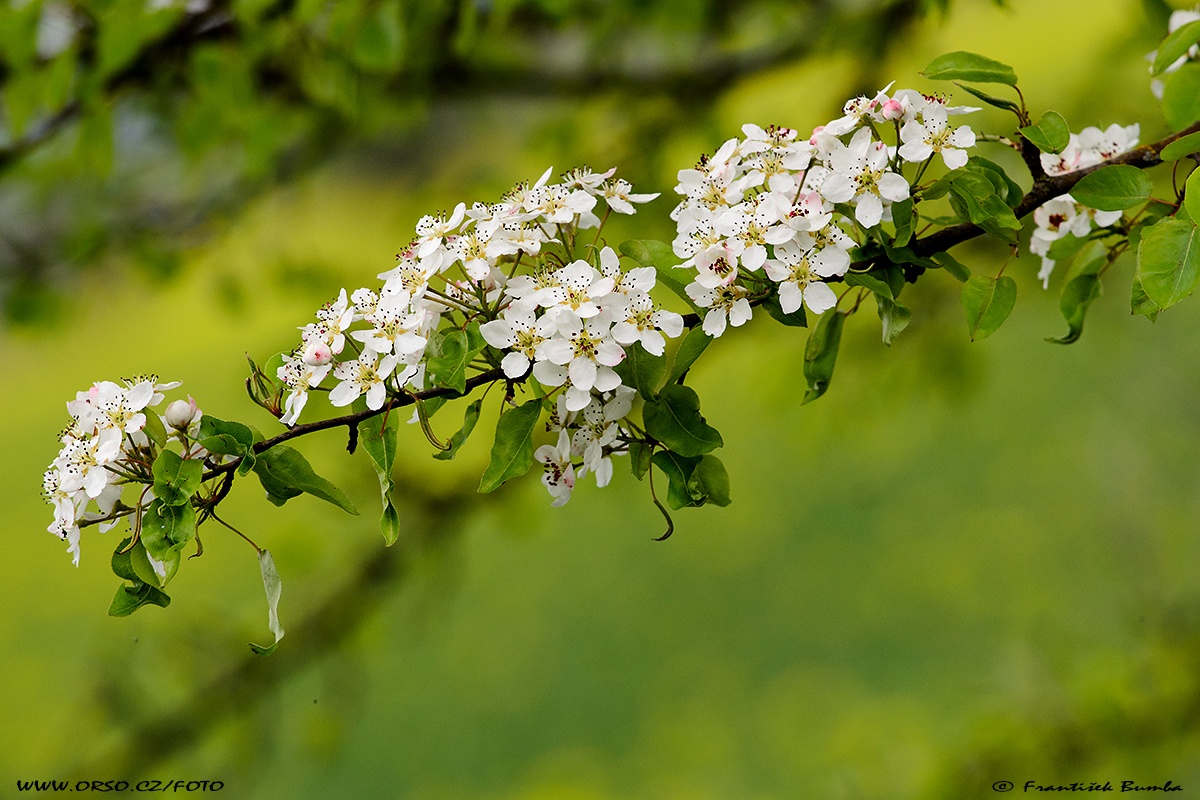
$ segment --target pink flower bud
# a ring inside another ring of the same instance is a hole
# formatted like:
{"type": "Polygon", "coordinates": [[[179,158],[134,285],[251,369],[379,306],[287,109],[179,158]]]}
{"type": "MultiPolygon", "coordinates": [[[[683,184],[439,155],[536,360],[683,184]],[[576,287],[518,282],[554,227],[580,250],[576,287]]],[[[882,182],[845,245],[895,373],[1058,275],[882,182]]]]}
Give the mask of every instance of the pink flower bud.
{"type": "Polygon", "coordinates": [[[885,120],[893,121],[902,118],[904,114],[904,110],[902,104],[898,101],[894,99],[890,99],[882,104],[882,115],[885,120]]]}
{"type": "Polygon", "coordinates": [[[187,401],[177,400],[168,405],[165,414],[165,418],[168,425],[178,430],[186,430],[199,415],[199,410],[193,398],[190,395],[187,401]]]}
{"type": "Polygon", "coordinates": [[[332,360],[333,356],[332,352],[328,344],[319,340],[315,340],[309,344],[306,348],[302,359],[304,363],[310,366],[322,366],[328,364],[332,360]]]}

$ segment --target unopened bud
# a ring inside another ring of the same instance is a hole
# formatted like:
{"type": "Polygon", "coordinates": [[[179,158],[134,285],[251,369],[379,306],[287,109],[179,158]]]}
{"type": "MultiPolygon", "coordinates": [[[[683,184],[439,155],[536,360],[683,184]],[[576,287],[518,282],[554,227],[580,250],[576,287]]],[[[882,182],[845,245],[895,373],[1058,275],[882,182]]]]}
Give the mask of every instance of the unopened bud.
{"type": "Polygon", "coordinates": [[[332,360],[333,356],[332,352],[328,344],[320,340],[315,340],[308,345],[305,350],[302,359],[304,363],[310,366],[323,366],[327,364],[332,360]]]}
{"type": "Polygon", "coordinates": [[[186,430],[199,415],[199,410],[193,398],[189,397],[188,401],[177,400],[168,405],[165,414],[165,420],[169,426],[178,430],[186,430]]]}
{"type": "Polygon", "coordinates": [[[898,101],[894,99],[890,99],[882,104],[881,112],[884,119],[890,121],[898,120],[904,116],[904,110],[902,104],[898,101]]]}

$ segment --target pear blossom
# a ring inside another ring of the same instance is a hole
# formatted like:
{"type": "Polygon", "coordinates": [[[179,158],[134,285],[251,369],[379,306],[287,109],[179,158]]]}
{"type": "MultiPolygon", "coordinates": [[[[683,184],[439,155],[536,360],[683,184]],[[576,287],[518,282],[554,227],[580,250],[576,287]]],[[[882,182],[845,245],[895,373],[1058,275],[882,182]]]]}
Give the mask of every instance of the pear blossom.
{"type": "Polygon", "coordinates": [[[976,136],[969,126],[949,127],[946,107],[937,103],[929,103],[924,108],[920,123],[915,119],[907,121],[900,130],[901,145],[898,151],[900,157],[909,162],[922,162],[940,153],[947,169],[954,169],[964,166],[969,158],[964,148],[975,146],[976,136]]]}
{"type": "Polygon", "coordinates": [[[855,207],[855,219],[865,227],[874,227],[882,220],[884,201],[889,203],[901,201],[909,197],[909,185],[902,175],[888,170],[888,149],[882,142],[872,141],[870,129],[862,128],[856,132],[849,145],[836,148],[830,158],[831,173],[820,186],[823,197],[833,203],[852,203],[855,207]]]}
{"type": "Polygon", "coordinates": [[[330,404],[336,407],[342,407],[350,404],[361,395],[365,394],[367,407],[372,410],[381,409],[386,398],[385,380],[390,376],[398,361],[394,355],[388,355],[380,358],[376,352],[365,349],[356,361],[341,362],[333,370],[334,377],[342,381],[330,391],[329,398],[330,404]]]}
{"type": "Polygon", "coordinates": [[[534,453],[535,459],[544,465],[542,481],[554,499],[551,507],[560,507],[568,503],[576,481],[575,471],[571,461],[571,447],[569,435],[566,430],[561,430],[557,445],[542,445],[534,453]]]}

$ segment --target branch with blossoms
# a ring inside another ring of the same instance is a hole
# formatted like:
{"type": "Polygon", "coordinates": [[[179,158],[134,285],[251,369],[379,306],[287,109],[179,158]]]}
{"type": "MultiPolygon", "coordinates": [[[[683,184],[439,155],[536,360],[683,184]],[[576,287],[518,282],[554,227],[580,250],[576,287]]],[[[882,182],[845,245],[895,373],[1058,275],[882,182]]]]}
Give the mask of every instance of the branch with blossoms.
{"type": "Polygon", "coordinates": [[[1015,114],[1018,131],[1010,136],[978,133],[957,119],[980,110],[905,88],[850,100],[839,117],[802,138],[795,129],[752,125],[678,176],[674,242],[626,241],[613,248],[604,237],[605,222],[653,199],[609,171],[572,170],[553,183],[551,170],[499,199],[421,218],[414,237],[375,286],[341,291],[302,330],[295,350],[251,366],[248,395],[286,427],[270,438],[249,425],[203,414],[191,398],[154,410],[177,385],[149,377],[96,384],[67,405],[71,420],[43,484],[55,516],[51,531],[66,541],[78,564],[82,528],[128,523],[129,533],[113,553],[112,569],[123,580],[109,613],[170,603],[166,590],[204,523],[211,520],[252,544],[260,561],[275,641],[255,651],[271,652],[284,634],[276,613],[281,585],[270,554],[217,513],[235,481],[252,473],[277,506],[306,493],[358,514],[348,494],[320,476],[289,441],[322,430],[347,428],[350,452],[365,449],[379,477],[382,534],[389,545],[401,536],[401,510],[394,505],[392,474],[401,409],[409,407],[439,460],[452,459],[473,433],[489,395],[500,411],[479,492],[489,492],[539,466],[554,507],[567,503],[581,478],[606,487],[620,459],[644,485],[672,535],[671,509],[730,503],[729,475],[717,454],[724,438],[706,420],[687,376],[712,341],[749,321],[758,307],[783,325],[810,328],[804,362],[805,403],[829,390],[845,322],[873,297],[886,345],[903,332],[913,313],[900,300],[905,285],[941,269],[960,281],[969,337],[984,338],[1000,328],[1016,302],[1013,277],[975,273],[948,250],[981,235],[1017,248],[1025,215],[1035,217],[1028,248],[1042,259],[1041,279],[1048,287],[1057,262],[1072,259],[1059,301],[1069,331],[1054,341],[1074,342],[1110,268],[1131,248],[1138,252],[1130,307],[1152,319],[1200,285],[1200,113],[1187,89],[1197,70],[1200,22],[1184,18],[1165,39],[1151,68],[1163,76],[1162,109],[1177,133],[1139,148],[1137,125],[1071,131],[1061,115],[1048,110],[1034,123],[1010,66],[963,51],[936,58],[922,73],[931,80],[952,80],[977,100],[1015,114]],[[1033,184],[1024,192],[1006,170],[980,153],[984,145],[1016,148],[1033,184]],[[458,430],[445,440],[435,432],[432,418],[457,397],[467,399],[458,430]],[[1147,168],[1172,163],[1171,194],[1155,198],[1147,168]],[[301,422],[315,392],[343,415],[301,422]],[[1012,99],[985,92],[979,84],[1009,87],[1012,99]]]}

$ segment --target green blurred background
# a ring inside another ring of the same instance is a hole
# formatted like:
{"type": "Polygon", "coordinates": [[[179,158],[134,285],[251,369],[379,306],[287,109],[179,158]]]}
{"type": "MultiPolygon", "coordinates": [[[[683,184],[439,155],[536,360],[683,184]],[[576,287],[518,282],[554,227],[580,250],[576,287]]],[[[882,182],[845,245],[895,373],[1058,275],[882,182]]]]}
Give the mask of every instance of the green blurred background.
{"type": "MultiPolygon", "coordinates": [[[[107,564],[118,533],[85,532],[79,569],[50,534],[37,482],[55,453],[66,400],[92,382],[146,370],[183,383],[208,413],[278,430],[242,393],[246,351],[260,359],[293,346],[296,327],[343,286],[373,285],[424,212],[498,195],[550,167],[607,166],[662,197],[608,236],[669,239],[674,173],[752,121],[807,129],[832,117],[851,93],[888,83],[934,90],[916,72],[945,50],[975,50],[1014,64],[1032,108],[1061,110],[1074,127],[1140,122],[1143,142],[1166,134],[1141,58],[1161,36],[1161,11],[1117,0],[1014,1],[1006,8],[960,0],[952,7],[755,3],[733,29],[706,3],[542,4],[522,45],[575,85],[515,88],[504,81],[505,38],[478,34],[457,52],[492,54],[460,74],[464,92],[445,91],[456,75],[384,81],[342,101],[352,107],[296,135],[311,147],[326,129],[337,142],[307,151],[298,168],[220,172],[221,142],[180,163],[138,150],[136,115],[117,104],[114,161],[92,178],[70,129],[2,173],[8,318],[2,341],[11,369],[0,407],[7,530],[2,566],[0,797],[17,796],[16,780],[221,779],[224,797],[285,798],[964,798],[993,796],[993,781],[1173,781],[1200,799],[1200,416],[1200,326],[1188,302],[1152,325],[1127,313],[1132,262],[1114,269],[1078,343],[1063,348],[1043,340],[1066,329],[1027,252],[1008,263],[1021,288],[1013,318],[988,341],[969,343],[953,280],[932,274],[910,289],[913,325],[887,350],[872,312],[852,319],[831,391],[815,405],[799,406],[804,333],[760,319],[714,344],[693,379],[709,420],[724,433],[734,504],[680,512],[669,542],[644,486],[622,471],[604,491],[586,484],[558,511],[533,475],[485,498],[472,492],[491,443],[484,424],[453,463],[436,462],[419,431],[402,431],[397,503],[405,518],[402,542],[385,551],[376,526],[377,484],[365,455],[347,459],[338,433],[307,436],[300,448],[366,511],[358,518],[303,496],[276,510],[251,485],[236,485],[225,515],[274,552],[285,585],[280,609],[287,636],[270,659],[252,657],[244,643],[269,640],[254,551],[221,529],[202,530],[206,552],[179,573],[170,609],[148,607],[123,620],[104,614],[117,583],[107,564]],[[639,88],[639,77],[605,74],[590,35],[652,61],[683,52],[682,79],[639,88]],[[690,48],[708,37],[731,52],[781,51],[711,84],[687,80],[690,48]],[[825,26],[811,39],[786,40],[796,21],[825,26]],[[654,23],[624,38],[630,19],[654,23]]],[[[992,275],[1007,253],[978,245],[959,258],[992,275]]],[[[988,110],[972,117],[974,127],[1008,132],[1012,121],[988,110]]],[[[440,432],[457,428],[458,402],[433,418],[440,432]]],[[[406,53],[438,44],[410,37],[406,53]]]]}

